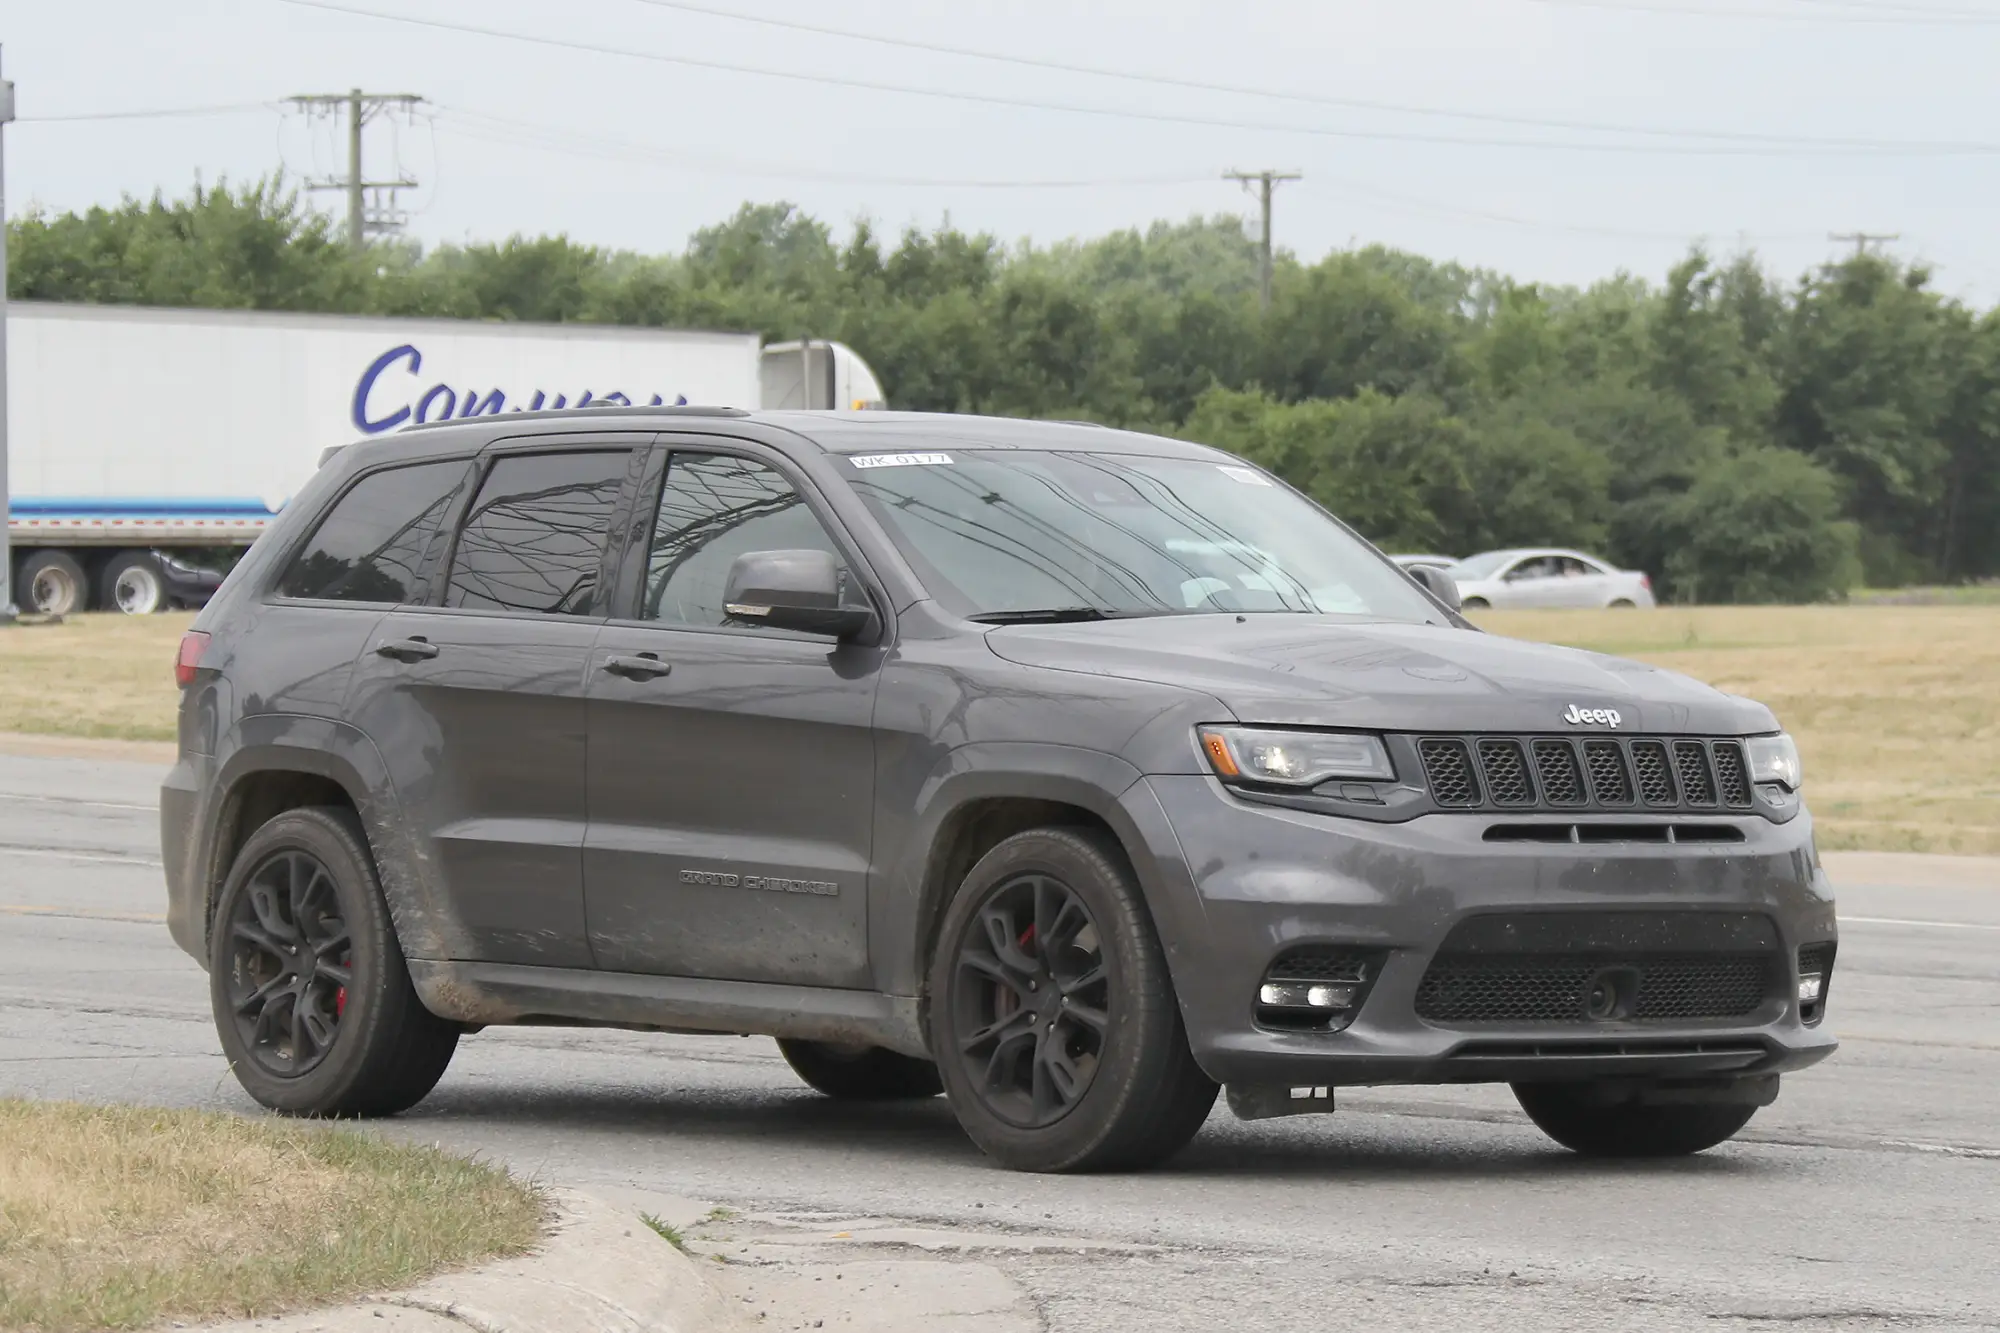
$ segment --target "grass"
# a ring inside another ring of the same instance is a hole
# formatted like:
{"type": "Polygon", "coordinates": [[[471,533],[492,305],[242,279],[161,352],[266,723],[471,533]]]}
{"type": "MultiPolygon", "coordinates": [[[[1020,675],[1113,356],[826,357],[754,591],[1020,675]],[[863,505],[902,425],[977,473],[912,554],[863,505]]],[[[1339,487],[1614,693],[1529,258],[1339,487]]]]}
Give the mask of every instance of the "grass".
{"type": "Polygon", "coordinates": [[[0,1099],[0,1328],[45,1333],[138,1328],[162,1322],[257,1317],[412,1284],[440,1270],[527,1249],[542,1233],[546,1212],[540,1196],[502,1171],[425,1148],[388,1143],[355,1132],[299,1123],[130,1107],[97,1107],[0,1099]]]}
{"type": "Polygon", "coordinates": [[[651,1213],[640,1213],[640,1221],[678,1251],[686,1252],[686,1239],[682,1231],[671,1224],[651,1213]]]}
{"type": "MultiPolygon", "coordinates": [[[[1595,649],[1666,666],[1767,703],[1799,740],[1807,763],[1808,793],[1826,848],[2000,854],[2000,603],[1982,599],[1988,589],[1968,589],[1965,598],[1921,605],[1891,602],[1810,607],[1739,607],[1600,612],[1481,612],[1477,619],[1495,632],[1595,649]]],[[[169,670],[186,615],[144,617],[86,616],[61,625],[0,631],[0,730],[133,739],[172,739],[176,698],[169,670]]]]}
{"type": "Polygon", "coordinates": [[[178,643],[193,615],[182,613],[138,617],[113,614],[72,617],[61,623],[0,629],[0,732],[20,732],[128,740],[173,740],[176,728],[173,665],[178,643]]]}
{"type": "Polygon", "coordinates": [[[2000,605],[1962,604],[1795,607],[1668,608],[1652,611],[1480,612],[1477,623],[1493,632],[1593,649],[1673,669],[1767,704],[1798,741],[1804,758],[1807,794],[1822,848],[2000,854],[2000,605]]]}

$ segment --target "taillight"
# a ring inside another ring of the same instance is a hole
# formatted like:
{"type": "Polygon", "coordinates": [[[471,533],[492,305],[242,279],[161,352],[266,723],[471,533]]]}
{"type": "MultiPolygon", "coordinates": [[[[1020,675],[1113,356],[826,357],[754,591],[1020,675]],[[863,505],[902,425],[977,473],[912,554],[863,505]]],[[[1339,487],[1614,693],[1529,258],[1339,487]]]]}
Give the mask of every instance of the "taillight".
{"type": "Polygon", "coordinates": [[[178,685],[183,688],[192,684],[210,641],[210,635],[206,632],[190,630],[183,634],[175,664],[175,677],[178,685]]]}
{"type": "Polygon", "coordinates": [[[1651,585],[1649,575],[1642,573],[1640,577],[1640,586],[1647,591],[1651,592],[1651,585]]]}

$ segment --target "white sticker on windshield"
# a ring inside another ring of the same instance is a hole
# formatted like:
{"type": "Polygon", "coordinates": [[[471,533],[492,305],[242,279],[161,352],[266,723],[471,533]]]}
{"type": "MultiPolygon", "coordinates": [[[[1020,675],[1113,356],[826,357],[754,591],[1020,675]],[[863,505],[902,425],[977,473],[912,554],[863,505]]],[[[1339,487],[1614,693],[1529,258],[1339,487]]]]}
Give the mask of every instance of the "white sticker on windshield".
{"type": "Polygon", "coordinates": [[[1269,480],[1254,469],[1233,465],[1218,465],[1218,470],[1238,483],[1261,486],[1270,486],[1269,480]]]}
{"type": "Polygon", "coordinates": [[[950,465],[952,461],[948,453],[924,452],[852,456],[851,463],[858,469],[886,467],[950,465]]]}

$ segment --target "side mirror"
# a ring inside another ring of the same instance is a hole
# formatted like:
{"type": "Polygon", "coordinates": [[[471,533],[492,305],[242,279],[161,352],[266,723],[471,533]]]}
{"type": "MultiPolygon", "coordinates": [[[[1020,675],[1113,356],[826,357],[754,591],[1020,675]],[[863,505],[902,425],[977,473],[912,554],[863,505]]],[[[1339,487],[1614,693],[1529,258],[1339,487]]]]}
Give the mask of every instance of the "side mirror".
{"type": "Polygon", "coordinates": [[[833,636],[844,641],[866,636],[878,623],[873,609],[856,604],[844,594],[848,575],[829,552],[814,550],[778,550],[747,553],[736,558],[730,566],[725,585],[724,605],[728,616],[776,628],[833,636]]]}
{"type": "Polygon", "coordinates": [[[1462,607],[1461,595],[1455,581],[1445,569],[1434,566],[1423,565],[1412,568],[1406,572],[1436,598],[1454,612],[1460,611],[1462,607]]]}

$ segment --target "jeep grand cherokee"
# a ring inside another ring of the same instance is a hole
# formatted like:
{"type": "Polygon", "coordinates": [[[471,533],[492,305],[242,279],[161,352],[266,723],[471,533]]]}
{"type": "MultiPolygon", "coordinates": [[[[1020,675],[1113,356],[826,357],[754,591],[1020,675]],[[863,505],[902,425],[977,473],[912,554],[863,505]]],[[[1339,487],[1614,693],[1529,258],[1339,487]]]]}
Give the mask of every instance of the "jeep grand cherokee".
{"type": "Polygon", "coordinates": [[[1836,926],[1791,743],[1766,708],[1645,664],[1482,634],[1458,616],[1448,579],[1398,566],[1273,476],[1201,445],[1070,424],[891,414],[828,415],[633,408],[499,416],[418,429],[337,451],[231,576],[181,646],[180,752],[161,804],[173,937],[208,968],[222,1046],[247,1092],[275,1110],[310,1115],[394,1114],[434,1087],[462,1035],[506,1023],[772,1035],[805,1082],[835,1098],[929,1097],[943,1091],[970,1138],[1001,1163],[1028,1170],[1134,1167],[1165,1159],[1198,1132],[1219,1091],[1243,1117],[1326,1110],[1340,1085],[1504,1081],[1549,1136],[1586,1154],[1682,1154],[1723,1142],[1776,1095],[1779,1075],[1820,1060],[1836,926]]]}

